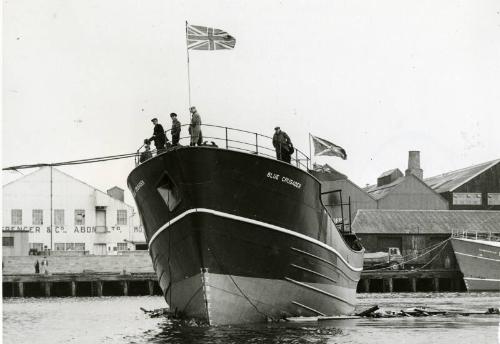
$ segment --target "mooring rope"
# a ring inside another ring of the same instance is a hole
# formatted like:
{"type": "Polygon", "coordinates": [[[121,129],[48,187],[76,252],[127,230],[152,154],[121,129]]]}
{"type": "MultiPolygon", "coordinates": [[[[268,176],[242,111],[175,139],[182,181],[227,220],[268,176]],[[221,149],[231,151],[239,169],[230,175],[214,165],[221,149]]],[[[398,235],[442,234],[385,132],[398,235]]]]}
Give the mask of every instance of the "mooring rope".
{"type": "MultiPolygon", "coordinates": [[[[403,265],[415,260],[425,255],[446,244],[451,238],[447,239],[431,246],[429,246],[429,249],[421,254],[414,257],[408,260],[407,260],[397,264],[399,265],[403,265]]],[[[378,271],[382,270],[386,270],[389,269],[386,267],[382,267],[384,268],[374,269],[365,270],[363,271],[370,272],[378,271]]],[[[375,266],[386,265],[387,263],[376,264],[375,266]]],[[[407,255],[402,258],[404,258],[412,255],[407,255]]]]}

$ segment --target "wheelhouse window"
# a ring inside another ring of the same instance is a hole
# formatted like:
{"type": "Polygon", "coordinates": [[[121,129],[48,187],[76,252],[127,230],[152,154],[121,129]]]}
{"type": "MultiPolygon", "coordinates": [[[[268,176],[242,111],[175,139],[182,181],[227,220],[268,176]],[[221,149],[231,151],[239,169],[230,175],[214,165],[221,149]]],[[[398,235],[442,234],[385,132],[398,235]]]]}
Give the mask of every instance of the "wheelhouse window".
{"type": "Polygon", "coordinates": [[[22,225],[22,209],[12,209],[11,212],[11,224],[14,225],[22,225]]]}
{"type": "Polygon", "coordinates": [[[75,225],[85,225],[85,210],[81,209],[76,209],[75,212],[75,225]]]}
{"type": "Polygon", "coordinates": [[[32,221],[33,225],[43,225],[43,210],[41,209],[33,209],[32,212],[32,221]]]}

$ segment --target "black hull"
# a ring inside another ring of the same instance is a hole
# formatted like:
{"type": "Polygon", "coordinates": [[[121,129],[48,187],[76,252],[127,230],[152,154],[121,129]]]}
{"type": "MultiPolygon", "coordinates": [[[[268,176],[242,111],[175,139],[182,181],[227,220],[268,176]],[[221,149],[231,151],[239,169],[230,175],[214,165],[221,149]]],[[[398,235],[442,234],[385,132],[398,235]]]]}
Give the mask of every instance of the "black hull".
{"type": "Polygon", "coordinates": [[[362,252],[349,249],[321,203],[319,182],[307,173],[288,164],[249,154],[213,148],[180,147],[169,151],[137,167],[129,176],[128,184],[135,197],[145,229],[153,264],[168,303],[171,307],[188,315],[208,320],[212,324],[252,322],[285,316],[346,314],[354,310],[355,292],[362,265],[362,252]]]}

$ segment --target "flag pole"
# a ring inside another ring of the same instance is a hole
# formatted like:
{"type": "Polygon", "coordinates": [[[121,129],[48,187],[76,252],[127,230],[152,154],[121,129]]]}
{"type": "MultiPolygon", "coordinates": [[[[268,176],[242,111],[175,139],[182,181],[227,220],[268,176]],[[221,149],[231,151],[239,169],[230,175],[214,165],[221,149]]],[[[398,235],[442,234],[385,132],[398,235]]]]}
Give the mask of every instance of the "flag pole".
{"type": "Polygon", "coordinates": [[[186,38],[187,56],[187,62],[188,80],[188,90],[189,104],[189,108],[191,108],[191,96],[190,77],[190,72],[189,55],[188,36],[188,23],[186,19],[185,23],[186,27],[186,38]]]}

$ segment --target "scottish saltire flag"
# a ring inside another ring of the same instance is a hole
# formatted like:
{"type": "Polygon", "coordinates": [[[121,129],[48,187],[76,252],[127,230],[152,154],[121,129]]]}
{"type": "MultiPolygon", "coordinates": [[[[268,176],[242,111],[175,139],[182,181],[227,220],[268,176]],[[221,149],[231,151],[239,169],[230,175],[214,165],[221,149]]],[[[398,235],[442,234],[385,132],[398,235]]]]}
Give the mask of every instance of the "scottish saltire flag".
{"type": "Polygon", "coordinates": [[[311,135],[314,147],[314,155],[319,156],[336,156],[340,157],[345,160],[347,157],[346,151],[342,147],[335,145],[335,144],[321,138],[311,135]]]}
{"type": "Polygon", "coordinates": [[[230,35],[226,32],[218,29],[201,26],[189,25],[187,27],[187,41],[188,49],[193,50],[216,50],[233,49],[236,43],[236,39],[230,35]]]}

